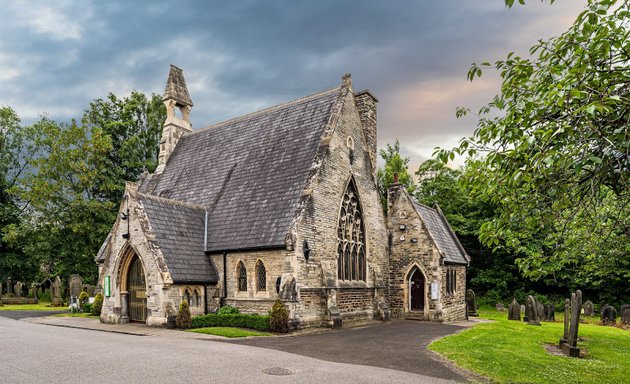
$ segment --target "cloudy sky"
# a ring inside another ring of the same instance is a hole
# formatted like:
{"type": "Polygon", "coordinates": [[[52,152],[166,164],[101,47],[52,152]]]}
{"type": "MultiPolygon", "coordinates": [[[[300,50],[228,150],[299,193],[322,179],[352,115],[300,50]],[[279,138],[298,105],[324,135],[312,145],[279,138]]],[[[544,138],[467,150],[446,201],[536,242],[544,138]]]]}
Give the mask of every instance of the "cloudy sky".
{"type": "Polygon", "coordinates": [[[503,0],[444,0],[388,1],[382,0],[244,1],[68,1],[12,1],[4,3],[0,15],[0,106],[11,106],[27,124],[45,112],[54,120],[64,121],[80,116],[91,100],[106,96],[109,91],[123,97],[135,89],[147,93],[162,93],[171,62],[183,69],[194,105],[190,121],[198,128],[336,86],[344,73],[351,72],[355,91],[369,89],[378,97],[379,147],[399,139],[404,153],[411,157],[414,165],[429,157],[436,146],[451,147],[475,129],[475,118],[455,119],[455,108],[462,105],[477,109],[495,95],[499,85],[497,76],[489,73],[471,83],[465,79],[470,63],[501,59],[511,50],[523,55],[539,39],[556,35],[567,29],[584,5],[586,0],[557,0],[554,5],[533,0],[523,7],[505,8],[503,0]]]}

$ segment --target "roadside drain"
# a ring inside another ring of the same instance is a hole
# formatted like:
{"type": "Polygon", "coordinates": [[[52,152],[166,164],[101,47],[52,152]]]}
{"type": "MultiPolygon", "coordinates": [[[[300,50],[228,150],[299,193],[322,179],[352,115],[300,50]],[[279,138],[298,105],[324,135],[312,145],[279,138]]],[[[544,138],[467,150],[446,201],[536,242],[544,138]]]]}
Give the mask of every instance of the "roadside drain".
{"type": "Polygon", "coordinates": [[[294,372],[288,369],[280,367],[270,367],[272,368],[267,368],[262,370],[262,372],[269,375],[278,376],[283,376],[292,375],[295,373],[294,372]]]}

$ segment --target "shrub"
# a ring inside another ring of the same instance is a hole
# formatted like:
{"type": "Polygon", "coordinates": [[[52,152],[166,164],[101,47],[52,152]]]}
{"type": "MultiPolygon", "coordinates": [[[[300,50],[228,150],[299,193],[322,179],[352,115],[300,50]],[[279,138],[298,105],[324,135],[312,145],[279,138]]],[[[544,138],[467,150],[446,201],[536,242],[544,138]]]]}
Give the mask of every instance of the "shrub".
{"type": "Polygon", "coordinates": [[[176,319],[176,326],[181,329],[187,329],[191,327],[191,313],[187,302],[183,300],[180,304],[178,313],[176,319]]]}
{"type": "Polygon", "coordinates": [[[95,316],[100,316],[102,310],[103,300],[103,296],[101,293],[97,293],[94,299],[94,302],[92,303],[91,314],[95,316]]]}
{"type": "Polygon", "coordinates": [[[221,307],[217,312],[218,315],[222,315],[239,314],[240,312],[238,308],[228,305],[224,305],[226,306],[221,307]]]}
{"type": "Polygon", "coordinates": [[[82,291],[79,296],[78,299],[78,304],[80,309],[83,309],[85,304],[88,303],[89,297],[88,293],[84,291],[82,291]]]}
{"type": "Polygon", "coordinates": [[[84,305],[83,303],[82,311],[86,313],[90,313],[91,315],[93,304],[91,303],[85,303],[84,305]]]}
{"type": "Polygon", "coordinates": [[[228,314],[226,315],[212,314],[200,315],[192,319],[192,328],[217,327],[227,327],[248,328],[263,331],[270,331],[270,316],[253,315],[245,314],[228,314]]]}
{"type": "Polygon", "coordinates": [[[270,312],[270,329],[272,332],[287,333],[289,330],[288,322],[289,320],[289,313],[286,307],[280,299],[276,299],[276,300],[270,312]]]}

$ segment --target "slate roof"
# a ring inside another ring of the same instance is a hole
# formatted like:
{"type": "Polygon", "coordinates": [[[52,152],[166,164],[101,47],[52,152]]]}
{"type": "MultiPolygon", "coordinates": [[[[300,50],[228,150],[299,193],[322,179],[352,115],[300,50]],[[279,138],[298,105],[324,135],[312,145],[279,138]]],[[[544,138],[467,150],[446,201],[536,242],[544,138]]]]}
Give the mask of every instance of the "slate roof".
{"type": "Polygon", "coordinates": [[[163,97],[163,100],[174,99],[178,104],[188,106],[193,106],[193,104],[186,86],[185,80],[182,69],[179,68],[171,64],[168,78],[163,97]]]}
{"type": "Polygon", "coordinates": [[[414,201],[414,208],[424,223],[431,237],[436,244],[445,261],[449,263],[464,264],[468,264],[469,258],[465,252],[459,241],[439,208],[435,209],[425,206],[414,201]]]}
{"type": "Polygon", "coordinates": [[[198,206],[138,193],[139,199],[142,204],[147,215],[157,243],[162,252],[174,283],[218,283],[218,276],[216,268],[204,251],[205,217],[205,208],[198,206]]]}
{"type": "Polygon", "coordinates": [[[141,192],[157,195],[165,198],[192,203],[208,207],[208,251],[214,251],[284,247],[284,239],[296,214],[302,192],[306,186],[324,132],[339,94],[338,87],[320,93],[211,126],[182,136],[163,171],[141,186],[141,192]]]}

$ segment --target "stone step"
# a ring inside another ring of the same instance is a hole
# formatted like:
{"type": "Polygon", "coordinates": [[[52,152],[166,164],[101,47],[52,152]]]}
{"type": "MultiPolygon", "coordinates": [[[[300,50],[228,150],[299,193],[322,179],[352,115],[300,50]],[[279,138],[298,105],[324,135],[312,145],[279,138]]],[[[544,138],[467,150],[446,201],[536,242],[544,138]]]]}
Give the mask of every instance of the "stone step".
{"type": "Polygon", "coordinates": [[[420,312],[410,312],[408,313],[407,313],[405,318],[408,320],[422,321],[426,320],[424,318],[424,313],[420,312]]]}

